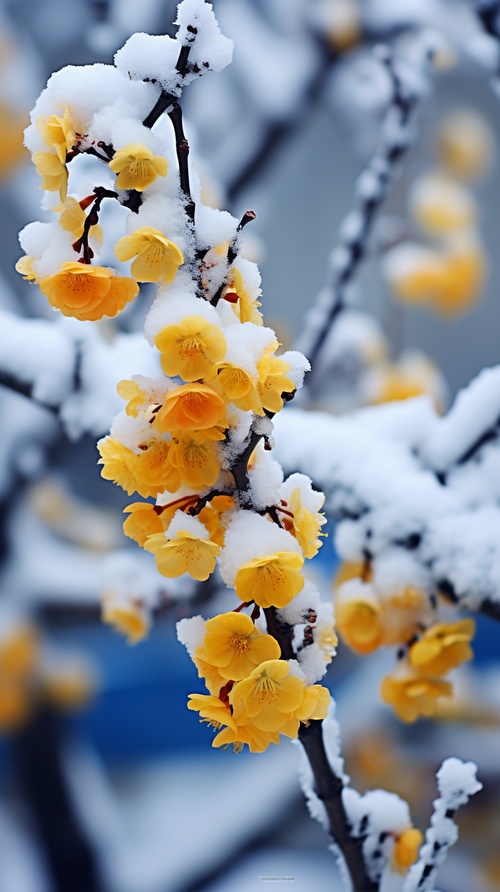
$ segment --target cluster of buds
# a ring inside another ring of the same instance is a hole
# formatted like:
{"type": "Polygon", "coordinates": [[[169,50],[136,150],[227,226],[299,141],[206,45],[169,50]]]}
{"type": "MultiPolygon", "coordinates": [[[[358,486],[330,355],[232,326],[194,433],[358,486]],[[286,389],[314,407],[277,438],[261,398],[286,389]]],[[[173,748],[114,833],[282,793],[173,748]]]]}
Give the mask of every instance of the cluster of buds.
{"type": "Polygon", "coordinates": [[[382,646],[398,648],[396,665],[393,671],[382,680],[380,692],[383,700],[393,707],[399,719],[411,723],[421,716],[436,715],[439,697],[451,697],[453,690],[451,682],[445,678],[450,672],[474,656],[470,644],[475,631],[474,619],[466,618],[450,624],[438,621],[435,599],[429,597],[426,589],[410,585],[384,588],[373,575],[370,567],[355,563],[342,565],[335,582],[335,598],[337,627],[343,641],[359,655],[370,654],[382,646]]]}
{"type": "MultiPolygon", "coordinates": [[[[210,694],[193,696],[190,706],[221,731],[215,742],[262,751],[281,734],[296,738],[301,723],[325,718],[330,698],[327,688],[317,685],[336,649],[332,607],[321,603],[317,590],[301,575],[304,561],[315,556],[321,544],[323,494],[314,491],[308,477],[298,474],[284,480],[280,465],[271,457],[273,418],[301,385],[308,363],[303,355],[292,351],[281,355],[274,330],[265,326],[259,310],[260,276],[256,265],[240,256],[240,232],[256,216],[249,210],[239,222],[229,214],[204,206],[191,174],[178,96],[191,77],[224,67],[230,59],[230,42],[221,35],[210,6],[199,0],[184,0],[178,11],[179,30],[176,39],[135,34],[115,57],[116,65],[64,70],[53,76],[35,108],[26,138],[45,191],[58,193],[57,222],[30,224],[20,236],[27,253],[17,268],[38,285],[54,309],[87,322],[117,315],[138,294],[140,283],[157,283],[158,290],[145,322],[145,335],[158,361],[157,377],[138,375],[117,385],[126,406],[98,445],[103,477],[144,499],[127,506],[124,532],[155,557],[159,573],[170,579],[187,575],[199,583],[210,579],[220,558],[221,577],[239,600],[237,609],[208,620],[184,620],[180,630],[210,694]],[[102,235],[99,223],[100,204],[109,197],[126,209],[125,234],[106,233],[121,264],[132,263],[124,275],[94,262],[102,235]],[[68,163],[83,153],[104,163],[106,181],[84,197],[68,194],[68,163]],[[92,92],[93,79],[99,78],[99,92],[92,92]],[[172,128],[161,114],[168,112],[172,128]]],[[[104,600],[104,619],[137,642],[147,633],[150,616],[139,598],[128,602],[110,592],[104,600]]]]}
{"type": "Polygon", "coordinates": [[[441,316],[454,316],[466,312],[475,304],[484,280],[486,262],[477,224],[478,210],[474,195],[467,184],[484,174],[491,162],[493,139],[487,122],[473,110],[465,109],[451,113],[445,120],[438,133],[437,146],[440,165],[438,169],[424,174],[414,183],[410,196],[410,214],[422,233],[423,241],[405,241],[389,250],[386,256],[385,273],[388,282],[396,297],[406,305],[424,305],[441,316]]]}

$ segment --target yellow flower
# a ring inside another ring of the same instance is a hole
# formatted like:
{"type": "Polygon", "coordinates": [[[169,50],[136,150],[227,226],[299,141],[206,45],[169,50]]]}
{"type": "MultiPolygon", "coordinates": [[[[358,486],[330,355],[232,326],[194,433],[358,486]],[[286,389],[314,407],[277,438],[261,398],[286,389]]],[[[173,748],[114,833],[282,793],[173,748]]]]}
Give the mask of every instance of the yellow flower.
{"type": "Polygon", "coordinates": [[[194,489],[199,489],[211,486],[216,482],[220,472],[220,458],[216,444],[212,441],[205,439],[203,435],[189,434],[175,434],[171,442],[170,462],[172,467],[176,472],[181,482],[194,489]]]}
{"type": "Polygon", "coordinates": [[[486,264],[483,248],[472,241],[460,244],[450,250],[446,257],[444,267],[444,285],[434,296],[432,307],[436,313],[446,316],[453,316],[468,311],[478,299],[485,278],[486,264]]]}
{"type": "Polygon", "coordinates": [[[293,738],[297,736],[300,722],[316,718],[325,718],[330,698],[327,690],[318,685],[307,687],[303,681],[290,673],[290,667],[288,661],[275,659],[263,662],[251,672],[249,676],[236,683],[230,695],[230,701],[234,708],[233,717],[237,725],[251,725],[262,732],[279,732],[293,738]]]}
{"type": "Polygon", "coordinates": [[[318,552],[322,544],[318,536],[326,536],[320,532],[322,526],[326,523],[326,519],[322,513],[313,513],[302,505],[300,486],[293,490],[288,503],[289,508],[293,515],[293,519],[284,514],[284,526],[288,530],[295,536],[306,558],[311,560],[318,552]]]}
{"type": "Polygon", "coordinates": [[[249,373],[243,369],[231,363],[220,363],[215,372],[215,386],[220,388],[226,399],[243,411],[252,411],[258,414],[262,415],[263,411],[256,385],[249,373]]]}
{"type": "Polygon", "coordinates": [[[158,176],[166,176],[168,168],[168,163],[165,157],[155,155],[146,146],[139,144],[130,144],[117,151],[109,164],[110,169],[117,174],[116,184],[117,188],[125,190],[134,189],[141,192],[154,182],[158,176]]]}
{"type": "Polygon", "coordinates": [[[402,873],[406,872],[417,859],[419,849],[423,841],[422,833],[417,829],[412,827],[407,829],[397,837],[393,851],[392,862],[395,869],[402,873]]]}
{"type": "Polygon", "coordinates": [[[129,514],[123,525],[124,534],[137,542],[141,546],[143,547],[148,537],[155,533],[161,533],[164,529],[160,514],[162,509],[158,511],[156,506],[149,503],[137,502],[126,507],[123,511],[129,514]]]}
{"type": "Polygon", "coordinates": [[[112,593],[104,595],[103,602],[102,618],[104,622],[112,626],[117,631],[125,635],[129,644],[135,644],[142,640],[147,636],[149,629],[149,617],[141,605],[131,601],[124,601],[118,600],[112,593]]]}
{"type": "Polygon", "coordinates": [[[227,684],[227,679],[224,678],[216,667],[202,659],[196,656],[195,655],[192,659],[198,671],[198,676],[204,679],[206,687],[210,693],[218,697],[223,689],[227,684]]]}
{"type": "Polygon", "coordinates": [[[466,180],[474,179],[481,175],[490,166],[493,154],[494,141],[490,125],[485,117],[471,108],[460,108],[448,115],[442,125],[438,139],[438,149],[442,161],[452,174],[466,180]]]}
{"type": "Polygon", "coordinates": [[[396,297],[403,303],[414,305],[424,304],[433,301],[439,297],[446,287],[447,274],[442,254],[437,250],[417,245],[411,244],[394,247],[386,256],[385,271],[388,281],[396,297]]]}
{"type": "MultiPolygon", "coordinates": [[[[83,233],[86,219],[86,215],[80,204],[75,198],[67,197],[65,201],[56,210],[60,213],[59,224],[64,230],[70,232],[76,239],[80,239],[83,233]]],[[[102,229],[98,224],[90,227],[89,234],[98,244],[102,244],[102,229]]]]}
{"type": "Polygon", "coordinates": [[[368,654],[374,651],[384,642],[384,632],[380,606],[375,598],[361,593],[357,596],[344,599],[340,597],[335,606],[336,625],[341,638],[351,649],[360,654],[368,654]]]}
{"type": "Polygon", "coordinates": [[[476,208],[473,196],[465,187],[443,174],[424,175],[415,183],[412,191],[411,206],[413,215],[422,228],[434,235],[439,236],[455,230],[471,228],[475,222],[476,208]]]}
{"type": "Polygon", "coordinates": [[[50,304],[61,311],[66,316],[72,316],[81,320],[98,320],[105,316],[114,317],[132,300],[137,296],[139,290],[137,284],[130,278],[115,276],[109,268],[98,267],[71,261],[63,264],[58,272],[51,276],[42,278],[39,283],[41,291],[47,296],[50,304]]]}
{"type": "Polygon", "coordinates": [[[199,712],[200,716],[200,721],[204,721],[217,730],[226,725],[233,729],[237,728],[232,718],[228,702],[224,702],[214,695],[190,694],[188,702],[188,709],[199,712]]]}
{"type": "Polygon", "coordinates": [[[238,682],[228,696],[220,697],[195,694],[189,697],[188,708],[199,712],[202,721],[206,721],[219,731],[213,742],[214,747],[226,747],[231,745],[237,753],[247,744],[251,752],[264,752],[271,743],[278,744],[280,732],[292,738],[297,736],[300,722],[315,719],[323,719],[326,715],[330,699],[328,690],[318,685],[306,686],[304,682],[289,673],[289,663],[281,660],[271,660],[260,664],[248,677],[238,682]]]}
{"type": "Polygon", "coordinates": [[[395,248],[387,255],[385,271],[388,281],[396,296],[403,302],[413,304],[429,304],[430,309],[439,314],[450,316],[465,312],[472,306],[477,299],[484,280],[486,268],[484,252],[482,248],[470,234],[459,233],[446,248],[440,251],[414,246],[403,245],[395,248]]]}
{"type": "Polygon", "coordinates": [[[39,638],[35,628],[24,624],[16,627],[0,641],[0,677],[4,679],[19,680],[27,677],[34,671],[39,655],[39,638]]]}
{"type": "Polygon", "coordinates": [[[65,201],[67,195],[68,173],[66,166],[59,158],[57,154],[50,152],[40,152],[33,153],[32,160],[35,165],[37,172],[43,178],[41,188],[47,191],[58,191],[61,202],[65,201]]]}
{"type": "Polygon", "coordinates": [[[156,414],[153,423],[154,428],[162,433],[176,431],[205,431],[204,435],[213,439],[224,439],[223,431],[227,424],[224,400],[211,388],[204,384],[198,383],[190,383],[178,387],[174,390],[167,394],[163,406],[156,414]],[[217,427],[221,429],[218,433],[212,429],[217,427]]]}
{"type": "Polygon", "coordinates": [[[132,417],[137,417],[139,413],[139,409],[143,406],[147,399],[147,393],[141,388],[137,382],[127,379],[122,379],[116,386],[117,393],[122,399],[127,400],[126,414],[132,417]]]}
{"type": "MultiPolygon", "coordinates": [[[[321,720],[325,718],[327,714],[331,699],[329,690],[325,687],[318,684],[305,686],[303,702],[299,708],[295,710],[294,716],[302,722],[307,723],[313,720],[321,720]]],[[[282,733],[287,733],[282,730],[282,733]]]]}
{"type": "Polygon", "coordinates": [[[232,744],[235,753],[241,752],[245,744],[248,745],[250,752],[256,752],[260,753],[265,751],[271,743],[275,744],[279,744],[280,738],[278,731],[263,731],[250,723],[241,725],[237,724],[233,721],[233,725],[222,728],[213,740],[212,746],[226,748],[232,744]]]}
{"type": "Polygon", "coordinates": [[[340,565],[334,580],[334,589],[339,588],[343,583],[351,580],[352,579],[358,579],[366,581],[370,581],[372,577],[372,569],[367,567],[361,562],[355,562],[345,561],[340,565]]]}
{"type": "Polygon", "coordinates": [[[408,585],[398,590],[392,591],[388,594],[381,594],[383,634],[384,638],[383,642],[385,646],[404,644],[414,637],[419,628],[426,618],[430,610],[428,594],[425,590],[408,585]]]}
{"type": "Polygon", "coordinates": [[[335,650],[338,645],[338,637],[332,624],[324,623],[319,623],[317,635],[315,636],[315,640],[321,651],[324,659],[326,663],[331,663],[335,650]]]}
{"type": "Polygon", "coordinates": [[[404,722],[412,723],[420,716],[433,716],[437,710],[437,699],[444,696],[452,696],[452,687],[450,683],[438,678],[424,676],[410,670],[406,674],[399,677],[388,675],[383,678],[380,690],[382,700],[393,707],[398,717],[404,722]]]}
{"type": "Polygon", "coordinates": [[[169,284],[174,280],[179,266],[183,264],[185,258],[177,245],[169,240],[158,230],[152,227],[146,226],[140,228],[130,235],[125,236],[119,239],[115,246],[115,255],[121,261],[127,261],[136,256],[131,266],[131,275],[139,282],[157,282],[161,280],[163,284],[169,284]]]}
{"type": "Polygon", "coordinates": [[[444,675],[462,663],[473,659],[473,652],[469,644],[475,632],[475,622],[469,618],[453,624],[438,624],[426,630],[420,640],[413,644],[409,652],[409,662],[413,668],[425,674],[440,676],[444,675]]]}
{"type": "Polygon", "coordinates": [[[198,581],[205,581],[215,569],[216,559],[220,552],[220,547],[212,541],[199,538],[186,530],[178,530],[174,539],[167,539],[164,533],[155,534],[149,537],[145,545],[145,549],[155,554],[157,567],[161,574],[169,578],[177,577],[187,573],[198,581]]]}
{"type": "Polygon", "coordinates": [[[166,489],[173,492],[180,484],[180,478],[177,472],[172,467],[169,460],[170,443],[162,438],[155,438],[141,445],[141,452],[137,454],[117,440],[111,437],[107,437],[99,442],[98,447],[101,457],[98,463],[103,465],[101,473],[104,479],[111,480],[124,489],[129,496],[136,491],[144,498],[151,496],[155,497],[166,489]]]}
{"type": "Polygon", "coordinates": [[[67,154],[72,150],[77,140],[76,134],[73,122],[68,108],[65,108],[62,116],[55,115],[38,117],[36,121],[36,126],[45,144],[50,148],[54,149],[57,157],[62,164],[65,164],[67,154]]]}
{"type": "Polygon", "coordinates": [[[286,606],[302,589],[304,585],[304,580],[300,572],[305,559],[296,552],[286,552],[282,551],[249,561],[241,565],[237,573],[235,581],[235,589],[238,596],[243,602],[253,601],[262,608],[274,606],[280,608],[286,606]]]}
{"type": "Polygon", "coordinates": [[[202,510],[198,516],[200,520],[208,530],[210,539],[222,547],[224,544],[224,537],[225,529],[221,522],[221,515],[227,511],[234,507],[234,501],[231,496],[218,496],[211,500],[202,510]]]}
{"type": "Polygon", "coordinates": [[[31,256],[25,255],[19,259],[15,265],[15,270],[22,275],[24,279],[30,282],[36,282],[37,278],[37,274],[34,269],[33,265],[35,258],[31,256]]]}
{"type": "Polygon", "coordinates": [[[231,612],[214,617],[206,622],[206,633],[201,647],[196,650],[196,657],[216,667],[225,680],[241,680],[250,674],[258,665],[267,660],[278,660],[281,654],[278,642],[270,635],[259,632],[248,615],[231,612]]]}
{"type": "Polygon", "coordinates": [[[262,304],[256,299],[252,299],[245,287],[241,272],[237,269],[233,267],[232,274],[232,281],[227,292],[234,292],[238,297],[237,302],[233,304],[234,310],[239,317],[241,323],[250,322],[259,325],[263,324],[262,315],[257,308],[262,304]]]}
{"type": "Polygon", "coordinates": [[[283,405],[282,393],[293,393],[296,388],[292,380],[284,375],[290,368],[289,363],[271,354],[279,346],[276,340],[264,353],[257,364],[258,376],[257,388],[263,409],[275,413],[279,412],[283,405]]]}
{"type": "Polygon", "coordinates": [[[413,398],[424,394],[428,392],[428,382],[422,378],[406,373],[405,369],[395,364],[385,364],[380,371],[380,377],[379,388],[374,401],[377,404],[395,401],[400,401],[413,398]]]}
{"type": "Polygon", "coordinates": [[[163,371],[169,376],[180,376],[184,381],[191,382],[206,377],[212,371],[214,364],[220,362],[224,356],[226,349],[226,340],[223,332],[217,325],[210,323],[202,316],[188,315],[180,323],[168,325],[159,332],[155,339],[155,345],[161,353],[161,363],[163,371]]]}

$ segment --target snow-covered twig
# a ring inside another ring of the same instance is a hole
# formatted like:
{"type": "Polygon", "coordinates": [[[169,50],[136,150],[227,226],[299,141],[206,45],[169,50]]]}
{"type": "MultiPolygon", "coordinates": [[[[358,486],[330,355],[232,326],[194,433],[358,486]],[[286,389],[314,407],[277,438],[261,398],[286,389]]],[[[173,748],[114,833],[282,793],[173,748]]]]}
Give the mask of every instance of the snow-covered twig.
{"type": "Polygon", "coordinates": [[[415,78],[415,71],[410,78],[407,71],[403,70],[391,47],[377,47],[377,53],[389,76],[391,85],[391,96],[382,129],[382,142],[357,181],[356,188],[356,207],[348,213],[341,225],[339,243],[331,256],[331,280],[318,296],[314,305],[308,313],[304,330],[299,339],[298,346],[310,359],[313,370],[305,386],[310,390],[318,387],[322,376],[328,368],[328,352],[329,340],[335,321],[346,305],[350,286],[367,252],[368,242],[377,213],[387,197],[398,163],[411,144],[412,132],[410,124],[414,108],[422,96],[427,82],[421,76],[434,48],[427,35],[421,34],[419,38],[419,76],[415,78]]]}
{"type": "Polygon", "coordinates": [[[445,760],[437,774],[438,787],[440,796],[434,803],[434,810],[431,820],[431,825],[427,831],[425,843],[422,847],[418,861],[411,867],[402,892],[431,892],[434,888],[437,871],[444,861],[450,847],[458,840],[458,829],[453,819],[457,809],[468,802],[469,798],[483,788],[476,778],[477,766],[472,762],[465,762],[453,757],[445,760]]]}

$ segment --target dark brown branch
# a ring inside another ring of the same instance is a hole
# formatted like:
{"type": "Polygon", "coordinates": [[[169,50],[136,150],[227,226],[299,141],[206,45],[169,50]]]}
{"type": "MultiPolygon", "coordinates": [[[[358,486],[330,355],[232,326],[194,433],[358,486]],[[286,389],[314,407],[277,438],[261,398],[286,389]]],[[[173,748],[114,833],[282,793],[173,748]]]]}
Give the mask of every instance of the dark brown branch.
{"type": "Polygon", "coordinates": [[[143,121],[143,125],[148,128],[151,129],[164,112],[170,107],[175,100],[175,98],[172,94],[161,91],[157,101],[154,106],[143,121]]]}
{"type": "Polygon", "coordinates": [[[89,239],[90,229],[94,226],[98,224],[100,208],[102,202],[106,197],[111,198],[118,199],[118,194],[103,187],[96,187],[94,190],[95,198],[92,208],[86,217],[82,236],[73,245],[74,249],[79,252],[83,249],[83,259],[86,264],[90,264],[94,255],[92,250],[89,245],[89,239]]]}
{"type": "Polygon", "coordinates": [[[467,449],[456,461],[457,465],[465,464],[485,445],[490,442],[497,440],[500,433],[500,419],[496,419],[498,420],[487,430],[482,433],[467,449]]]}
{"type": "Polygon", "coordinates": [[[199,498],[195,505],[188,508],[187,513],[193,516],[197,516],[203,509],[208,503],[218,496],[229,496],[232,494],[230,492],[222,490],[213,490],[206,495],[199,498]]]}
{"type": "Polygon", "coordinates": [[[51,887],[56,892],[102,892],[103,888],[95,855],[81,825],[71,794],[64,770],[65,753],[62,727],[57,715],[47,706],[42,706],[25,726],[12,737],[10,747],[16,771],[43,847],[43,852],[51,874],[51,887]]]}
{"type": "Polygon", "coordinates": [[[312,769],[316,794],[324,805],[328,818],[330,835],[341,852],[352,881],[353,892],[377,892],[379,885],[371,880],[367,875],[362,848],[363,838],[351,836],[351,828],[342,799],[343,781],[333,772],[325,750],[322,731],[322,722],[313,719],[308,725],[301,725],[298,735],[312,769]]]}
{"type": "MultiPolygon", "coordinates": [[[[151,129],[164,112],[176,102],[178,97],[172,93],[162,90],[155,105],[142,122],[145,127],[151,129]]],[[[188,44],[181,47],[178,59],[176,65],[176,69],[179,74],[180,80],[184,77],[188,70],[189,55],[192,44],[188,44]]],[[[193,40],[197,33],[196,29],[192,29],[193,40]]]]}
{"type": "MultiPolygon", "coordinates": [[[[298,736],[312,769],[316,794],[323,804],[328,816],[330,834],[343,856],[352,881],[353,892],[377,892],[379,886],[367,877],[362,847],[362,837],[352,837],[351,828],[344,806],[342,797],[343,781],[334,772],[328,760],[324,745],[321,721],[313,720],[307,725],[301,724],[298,736]]],[[[293,626],[283,622],[278,617],[275,607],[264,609],[268,632],[279,642],[282,659],[295,659],[296,655],[293,648],[293,626]]]]}
{"type": "Polygon", "coordinates": [[[465,597],[460,597],[457,593],[452,583],[447,579],[439,579],[436,583],[436,590],[447,600],[454,605],[470,611],[481,614],[500,622],[500,602],[495,601],[487,597],[480,603],[478,607],[472,607],[468,604],[465,597]]]}
{"type": "MultiPolygon", "coordinates": [[[[345,307],[348,289],[367,253],[369,237],[378,212],[386,199],[397,165],[409,147],[410,141],[397,138],[393,141],[389,140],[382,145],[370,160],[366,168],[378,180],[378,186],[368,197],[358,196],[358,211],[360,218],[359,230],[354,237],[341,237],[341,244],[347,255],[347,260],[339,269],[334,271],[332,282],[328,285],[329,297],[329,304],[317,329],[309,333],[310,342],[304,343],[303,348],[311,362],[312,370],[309,374],[305,386],[309,389],[313,388],[320,370],[319,357],[335,322],[345,307]]],[[[418,100],[418,94],[410,92],[405,88],[395,68],[392,52],[388,51],[381,59],[387,70],[392,82],[392,95],[388,108],[387,115],[397,110],[399,117],[399,127],[404,129],[418,100]]]]}
{"type": "Polygon", "coordinates": [[[0,371],[0,386],[25,397],[42,407],[55,414],[58,414],[59,406],[37,399],[33,394],[33,384],[28,382],[21,381],[9,373],[4,371],[0,371]]]}
{"type": "Polygon", "coordinates": [[[185,207],[186,213],[189,219],[194,223],[195,211],[195,204],[191,196],[189,176],[188,155],[189,157],[189,145],[184,133],[182,117],[182,110],[176,99],[168,113],[174,129],[179,170],[180,185],[185,197],[185,207]]]}
{"type": "Polygon", "coordinates": [[[267,630],[279,643],[281,650],[281,659],[289,660],[296,659],[296,654],[292,645],[294,630],[293,626],[283,622],[277,617],[277,611],[275,607],[264,608],[264,613],[266,618],[267,630]]]}
{"type": "Polygon", "coordinates": [[[252,429],[248,443],[231,469],[235,482],[235,487],[244,502],[248,493],[249,482],[248,471],[248,462],[252,453],[264,435],[257,433],[252,429]]]}

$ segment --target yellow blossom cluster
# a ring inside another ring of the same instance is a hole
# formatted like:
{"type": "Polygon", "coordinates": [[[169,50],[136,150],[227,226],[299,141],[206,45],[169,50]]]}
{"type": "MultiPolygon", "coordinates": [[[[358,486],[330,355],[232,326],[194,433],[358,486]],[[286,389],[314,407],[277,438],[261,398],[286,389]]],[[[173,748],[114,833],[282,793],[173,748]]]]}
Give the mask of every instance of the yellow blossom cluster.
{"type": "MultiPolygon", "coordinates": [[[[80,125],[75,122],[73,112],[65,106],[61,113],[36,118],[36,130],[45,148],[32,154],[32,160],[42,180],[41,187],[46,191],[59,193],[60,203],[54,210],[59,214],[58,225],[76,240],[68,246],[67,260],[48,274],[39,272],[41,257],[26,255],[17,262],[16,268],[28,281],[37,283],[53,308],[80,320],[93,321],[117,315],[138,295],[140,282],[171,283],[184,260],[182,250],[157,228],[142,225],[134,232],[119,239],[115,246],[116,257],[121,263],[133,259],[130,276],[121,276],[113,269],[93,264],[95,251],[102,241],[102,232],[97,221],[102,197],[119,197],[119,193],[100,189],[80,200],[68,195],[68,163],[76,155],[87,150],[80,125]]],[[[116,176],[116,188],[142,194],[156,179],[167,175],[168,163],[166,158],[154,154],[147,146],[133,143],[111,152],[111,157],[100,156],[116,176]]]]}
{"type": "Polygon", "coordinates": [[[188,707],[199,713],[201,721],[207,722],[219,732],[212,743],[216,747],[232,745],[235,751],[240,751],[246,743],[252,752],[262,752],[272,743],[278,743],[280,734],[293,738],[297,737],[300,723],[325,718],[330,698],[328,690],[320,685],[307,685],[303,677],[292,673],[290,663],[280,658],[280,647],[273,636],[258,631],[250,617],[234,611],[214,617],[205,623],[205,633],[200,646],[196,648],[193,658],[200,676],[205,679],[209,694],[190,694],[188,707]]]}
{"type": "Polygon", "coordinates": [[[443,677],[463,663],[473,658],[470,643],[475,631],[475,622],[469,618],[449,624],[434,621],[435,612],[425,591],[411,586],[387,593],[378,591],[373,584],[371,570],[361,564],[343,564],[337,576],[335,600],[337,628],[342,639],[356,653],[363,655],[371,653],[382,646],[400,646],[398,662],[393,672],[382,679],[381,698],[393,707],[399,718],[407,722],[413,722],[420,716],[430,716],[436,714],[438,698],[452,695],[452,684],[443,677]]]}
{"type": "MultiPolygon", "coordinates": [[[[220,299],[224,310],[220,312],[201,298],[186,297],[186,313],[175,312],[170,320],[168,306],[153,336],[164,378],[121,380],[117,390],[127,405],[110,432],[99,444],[102,475],[127,491],[157,502],[134,501],[125,510],[124,532],[155,557],[158,572],[169,579],[188,574],[199,583],[207,580],[214,572],[218,559],[232,550],[227,534],[239,515],[250,513],[248,504],[241,512],[241,473],[249,486],[251,475],[258,474],[264,451],[260,442],[245,456],[245,447],[255,423],[280,411],[287,395],[293,395],[296,385],[288,359],[277,355],[279,345],[271,330],[263,327],[257,292],[236,263],[227,272],[220,299]],[[232,441],[245,415],[248,432],[238,454],[232,441]],[[251,346],[238,364],[238,341],[251,346]],[[240,453],[245,457],[239,476],[234,467],[240,453]]],[[[204,640],[192,655],[201,677],[205,678],[209,695],[193,695],[189,706],[220,730],[213,745],[232,744],[237,751],[246,743],[254,751],[263,751],[282,734],[296,738],[301,723],[325,717],[329,701],[328,689],[307,682],[301,670],[282,658],[278,640],[256,628],[253,618],[235,611],[208,620],[204,640]]],[[[249,553],[240,558],[229,583],[240,601],[258,613],[283,609],[304,589],[303,563],[320,549],[324,516],[319,512],[325,497],[313,491],[307,477],[279,493],[270,493],[271,502],[256,515],[263,525],[259,548],[248,542],[249,553]]],[[[130,271],[139,281],[156,281],[163,286],[171,284],[182,258],[163,236],[147,226],[119,240],[115,250],[120,260],[135,258],[130,271]]],[[[124,602],[108,593],[103,602],[103,619],[127,636],[131,644],[146,636],[150,619],[141,604],[124,602]]],[[[318,648],[324,667],[330,661],[337,641],[332,628],[325,622],[318,630],[318,648]]]]}
{"type": "MultiPolygon", "coordinates": [[[[286,375],[290,367],[286,360],[274,355],[279,343],[274,340],[263,349],[253,376],[247,370],[225,362],[227,344],[224,330],[215,312],[212,321],[200,313],[186,316],[161,328],[155,338],[163,370],[168,375],[163,390],[158,391],[133,381],[122,381],[118,386],[119,393],[127,402],[126,413],[141,422],[141,435],[137,442],[126,444],[114,437],[105,438],[99,445],[104,477],[118,483],[131,495],[135,490],[144,497],[157,496],[165,490],[174,494],[182,486],[197,492],[215,484],[221,472],[223,453],[220,446],[226,442],[240,418],[235,409],[254,413],[261,416],[279,411],[283,405],[283,394],[295,392],[295,383],[286,375]],[[176,387],[172,377],[181,382],[176,387]]],[[[302,531],[311,519],[305,516],[298,526],[302,531]]],[[[310,535],[314,538],[314,522],[310,535]]]]}
{"type": "MultiPolygon", "coordinates": [[[[156,378],[137,376],[119,382],[117,389],[126,406],[99,445],[101,474],[135,497],[125,510],[124,532],[154,557],[159,573],[170,580],[187,574],[198,583],[210,579],[220,561],[221,576],[240,603],[235,611],[208,620],[203,640],[193,657],[210,694],[193,696],[191,706],[222,729],[215,742],[262,751],[282,734],[296,738],[301,723],[326,717],[329,692],[310,680],[321,678],[336,649],[333,617],[307,606],[308,622],[302,622],[302,611],[291,609],[290,620],[278,616],[306,589],[303,562],[315,556],[322,543],[323,495],[314,491],[308,478],[286,481],[269,453],[273,418],[294,395],[309,364],[299,353],[279,354],[280,344],[260,313],[260,277],[256,265],[239,256],[240,231],[255,216],[249,210],[240,221],[214,210],[211,218],[219,217],[211,243],[201,213],[190,196],[186,148],[174,123],[178,166],[173,179],[169,167],[170,143],[158,128],[151,131],[155,110],[133,129],[130,143],[123,139],[124,128],[108,127],[106,139],[98,139],[96,117],[76,96],[74,103],[51,99],[49,90],[32,114],[27,140],[44,191],[57,193],[53,208],[58,222],[40,224],[20,237],[26,252],[16,267],[28,281],[36,284],[54,309],[85,322],[116,316],[137,296],[141,282],[159,286],[144,329],[163,373],[156,378]],[[112,247],[118,263],[126,265],[120,272],[99,263],[98,252],[103,239],[101,205],[110,198],[129,211],[124,229],[112,247]],[[91,155],[113,175],[111,188],[97,185],[89,196],[68,193],[69,173],[82,153],[91,155]],[[287,623],[304,627],[303,642],[283,659],[278,628],[287,623]],[[309,645],[314,657],[302,671],[299,650],[309,645]],[[255,624],[259,617],[269,631],[260,631],[255,624]],[[251,616],[239,612],[250,606],[251,616]]],[[[103,597],[103,620],[136,644],[148,634],[152,605],[140,592],[129,598],[111,585],[103,597]]]]}
{"type": "Polygon", "coordinates": [[[443,123],[438,134],[438,152],[441,166],[436,170],[423,175],[414,183],[410,198],[410,212],[429,244],[405,242],[388,251],[385,265],[386,277],[396,297],[407,305],[426,305],[439,315],[452,316],[466,312],[473,307],[481,291],[485,276],[486,264],[477,224],[478,213],[474,196],[464,181],[470,181],[483,174],[490,161],[492,139],[487,122],[472,110],[461,110],[451,114],[443,123]]]}

